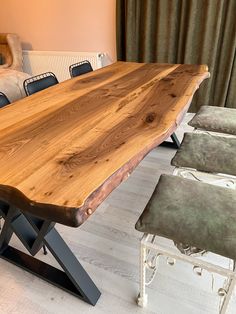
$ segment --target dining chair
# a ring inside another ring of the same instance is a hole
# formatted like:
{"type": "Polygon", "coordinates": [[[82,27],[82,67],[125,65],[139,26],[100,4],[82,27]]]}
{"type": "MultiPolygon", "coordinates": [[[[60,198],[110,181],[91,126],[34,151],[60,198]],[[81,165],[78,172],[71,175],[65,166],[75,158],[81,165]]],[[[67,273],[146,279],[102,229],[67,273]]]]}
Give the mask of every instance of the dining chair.
{"type": "Polygon", "coordinates": [[[9,104],[10,104],[10,102],[6,95],[4,93],[0,92],[0,108],[1,108],[9,104]]]}
{"type": "Polygon", "coordinates": [[[28,96],[52,86],[57,84],[59,83],[57,78],[54,73],[50,72],[45,72],[47,73],[40,74],[30,78],[26,79],[23,84],[26,95],[28,96]]]}
{"type": "Polygon", "coordinates": [[[75,77],[79,76],[83,74],[85,74],[89,72],[93,71],[93,69],[90,62],[87,60],[86,60],[70,65],[69,70],[70,74],[72,78],[75,77]]]}

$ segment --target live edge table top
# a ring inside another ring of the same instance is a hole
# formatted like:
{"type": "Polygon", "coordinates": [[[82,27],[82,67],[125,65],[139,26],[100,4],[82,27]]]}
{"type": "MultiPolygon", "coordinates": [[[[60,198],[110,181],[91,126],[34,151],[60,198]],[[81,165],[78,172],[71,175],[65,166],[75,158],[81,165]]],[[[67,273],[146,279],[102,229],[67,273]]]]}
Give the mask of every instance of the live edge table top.
{"type": "Polygon", "coordinates": [[[9,105],[0,110],[0,198],[24,211],[45,219],[71,226],[79,226],[92,214],[100,203],[107,197],[110,192],[122,182],[144,157],[147,153],[166,139],[169,135],[173,133],[181,121],[191,102],[193,95],[203,80],[210,76],[205,65],[182,65],[118,62],[111,65],[79,77],[71,79],[9,105]]]}

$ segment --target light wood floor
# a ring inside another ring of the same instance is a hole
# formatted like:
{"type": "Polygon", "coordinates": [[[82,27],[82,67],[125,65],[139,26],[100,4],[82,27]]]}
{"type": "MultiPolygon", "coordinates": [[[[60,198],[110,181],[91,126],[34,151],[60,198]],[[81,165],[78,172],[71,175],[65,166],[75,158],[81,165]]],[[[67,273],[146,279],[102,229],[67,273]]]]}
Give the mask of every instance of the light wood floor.
{"type": "MultiPolygon", "coordinates": [[[[134,225],[151,195],[161,173],[171,173],[173,169],[170,165],[170,161],[176,151],[161,146],[151,152],[141,163],[128,180],[119,186],[81,228],[75,229],[59,225],[57,229],[63,237],[102,292],[102,296],[95,307],[86,304],[78,299],[18,268],[0,259],[0,314],[49,314],[53,313],[62,314],[79,313],[88,314],[111,313],[117,314],[134,313],[185,314],[217,313],[219,299],[216,294],[217,288],[217,277],[212,292],[212,276],[206,272],[200,277],[194,274],[190,265],[179,262],[173,267],[167,265],[165,258],[161,259],[159,271],[152,285],[148,288],[149,302],[146,309],[139,308],[135,302],[138,291],[138,273],[139,241],[141,234],[134,229],[134,225]]],[[[37,257],[53,265],[58,266],[50,254],[44,257],[41,251],[37,257]]],[[[229,313],[236,314],[236,296],[231,301],[229,313]]],[[[177,132],[180,137],[184,129],[190,129],[186,124],[189,115],[177,132]]],[[[21,244],[15,237],[11,243],[22,250],[21,244]]],[[[220,257],[214,256],[221,263],[226,263],[220,257]]]]}

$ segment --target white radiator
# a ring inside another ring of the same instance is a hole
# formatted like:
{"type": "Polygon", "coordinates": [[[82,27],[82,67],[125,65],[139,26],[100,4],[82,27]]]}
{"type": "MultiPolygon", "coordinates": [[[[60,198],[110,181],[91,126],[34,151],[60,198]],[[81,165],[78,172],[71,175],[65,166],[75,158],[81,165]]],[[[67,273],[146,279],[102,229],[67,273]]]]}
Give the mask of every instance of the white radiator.
{"type": "Polygon", "coordinates": [[[45,51],[28,51],[24,50],[23,53],[23,71],[28,73],[33,76],[49,71],[54,73],[57,77],[59,81],[63,81],[70,78],[69,70],[69,66],[80,61],[89,60],[94,70],[100,68],[106,64],[106,54],[99,52],[71,52],[45,51]]]}

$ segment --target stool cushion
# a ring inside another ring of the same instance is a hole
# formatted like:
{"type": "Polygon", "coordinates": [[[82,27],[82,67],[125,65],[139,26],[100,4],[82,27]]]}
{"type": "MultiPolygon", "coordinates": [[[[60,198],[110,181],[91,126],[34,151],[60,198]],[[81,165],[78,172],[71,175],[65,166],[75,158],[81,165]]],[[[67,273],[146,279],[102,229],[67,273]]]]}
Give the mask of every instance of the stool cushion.
{"type": "Polygon", "coordinates": [[[193,127],[211,131],[236,135],[236,109],[226,108],[222,107],[208,106],[202,106],[198,112],[188,124],[193,127]]]}
{"type": "Polygon", "coordinates": [[[200,171],[236,175],[236,138],[230,138],[218,136],[214,136],[210,134],[196,133],[185,133],[181,146],[172,160],[171,164],[178,167],[183,167],[192,168],[200,171]]]}
{"type": "Polygon", "coordinates": [[[150,200],[136,224],[136,229],[142,232],[153,234],[171,239],[177,242],[184,243],[231,258],[236,260],[236,191],[231,189],[216,186],[171,175],[162,175],[150,200]]]}

